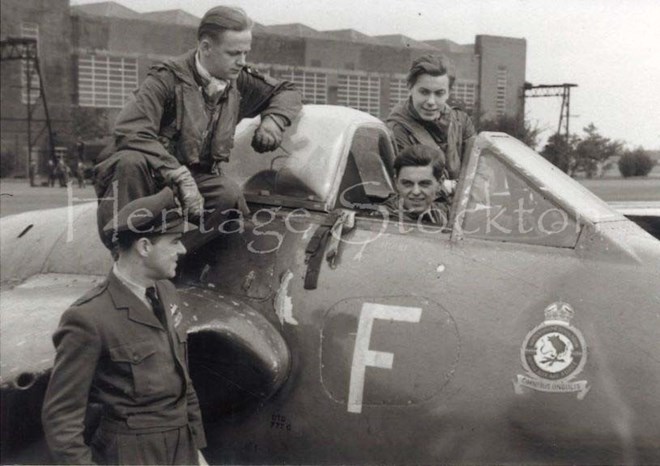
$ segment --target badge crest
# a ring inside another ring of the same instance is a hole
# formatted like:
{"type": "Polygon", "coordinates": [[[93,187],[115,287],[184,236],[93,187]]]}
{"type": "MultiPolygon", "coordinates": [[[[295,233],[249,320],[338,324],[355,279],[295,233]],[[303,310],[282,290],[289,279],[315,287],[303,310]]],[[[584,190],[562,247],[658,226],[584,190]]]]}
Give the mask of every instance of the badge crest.
{"type": "Polygon", "coordinates": [[[521,348],[521,359],[526,375],[518,375],[514,383],[515,393],[523,394],[523,387],[545,392],[564,393],[577,392],[577,399],[584,399],[590,388],[587,381],[574,381],[573,379],[582,372],[587,360],[587,347],[582,333],[569,323],[576,313],[568,303],[556,302],[544,309],[545,321],[536,327],[526,335],[521,348]]]}
{"type": "Polygon", "coordinates": [[[175,304],[171,304],[170,307],[170,312],[174,319],[174,320],[173,324],[175,328],[178,327],[181,322],[183,318],[183,317],[182,313],[178,310],[178,306],[175,304]]]}

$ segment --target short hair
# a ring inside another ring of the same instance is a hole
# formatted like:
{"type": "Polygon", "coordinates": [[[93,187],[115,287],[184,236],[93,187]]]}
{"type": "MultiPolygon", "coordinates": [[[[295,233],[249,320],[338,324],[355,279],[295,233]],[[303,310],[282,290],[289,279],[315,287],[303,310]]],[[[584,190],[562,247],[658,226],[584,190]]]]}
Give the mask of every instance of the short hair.
{"type": "Polygon", "coordinates": [[[125,231],[117,234],[115,245],[118,251],[126,251],[130,250],[135,242],[144,237],[151,238],[151,236],[147,234],[142,234],[135,232],[129,231],[125,231]]]}
{"type": "Polygon", "coordinates": [[[228,30],[237,31],[241,31],[250,30],[253,26],[253,21],[247,15],[244,10],[238,7],[222,6],[217,6],[207,11],[203,17],[198,28],[197,36],[199,41],[208,36],[217,42],[221,34],[228,30]]]}
{"type": "Polygon", "coordinates": [[[424,55],[414,60],[407,76],[407,82],[408,88],[412,88],[420,76],[424,74],[428,74],[432,76],[439,76],[448,75],[449,79],[449,87],[452,88],[455,78],[453,75],[449,74],[449,70],[445,64],[441,56],[433,55],[424,55]]]}
{"type": "Polygon", "coordinates": [[[401,169],[405,167],[420,167],[431,166],[435,178],[439,181],[445,169],[445,155],[443,151],[438,148],[419,144],[406,147],[396,158],[394,162],[394,170],[397,178],[401,169]]]}
{"type": "Polygon", "coordinates": [[[178,232],[161,234],[157,233],[140,233],[127,231],[119,233],[116,240],[113,244],[113,249],[117,252],[128,252],[139,239],[144,238],[149,240],[153,245],[166,236],[172,234],[178,234],[178,232]]]}

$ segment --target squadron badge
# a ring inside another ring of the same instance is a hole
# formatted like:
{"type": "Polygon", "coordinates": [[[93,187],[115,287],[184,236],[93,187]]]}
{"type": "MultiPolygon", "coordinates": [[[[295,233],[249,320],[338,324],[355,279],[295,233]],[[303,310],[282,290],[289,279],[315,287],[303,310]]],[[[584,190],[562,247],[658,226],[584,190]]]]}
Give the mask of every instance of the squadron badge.
{"type": "Polygon", "coordinates": [[[178,311],[178,306],[175,304],[171,304],[170,307],[170,312],[174,319],[174,328],[178,327],[181,322],[183,318],[182,312],[178,311]]]}
{"type": "Polygon", "coordinates": [[[587,347],[583,336],[578,329],[569,324],[574,315],[574,311],[568,303],[556,302],[547,307],[544,312],[545,316],[545,321],[528,333],[521,348],[521,361],[527,375],[517,375],[517,379],[513,381],[516,394],[522,394],[524,387],[543,392],[564,393],[576,392],[578,400],[584,399],[590,388],[587,381],[576,381],[572,380],[584,369],[587,358],[587,347]]]}

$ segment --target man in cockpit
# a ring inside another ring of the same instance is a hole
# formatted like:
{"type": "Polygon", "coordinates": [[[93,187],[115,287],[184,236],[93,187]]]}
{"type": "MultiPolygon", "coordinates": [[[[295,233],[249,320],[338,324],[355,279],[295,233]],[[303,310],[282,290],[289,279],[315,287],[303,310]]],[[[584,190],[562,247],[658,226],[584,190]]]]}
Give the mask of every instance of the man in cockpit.
{"type": "Polygon", "coordinates": [[[448,222],[449,206],[448,198],[443,188],[443,181],[446,176],[444,153],[437,148],[419,144],[410,146],[403,150],[395,160],[394,165],[396,194],[387,199],[383,205],[389,216],[390,220],[396,220],[400,222],[418,222],[440,226],[446,226],[448,222]]]}

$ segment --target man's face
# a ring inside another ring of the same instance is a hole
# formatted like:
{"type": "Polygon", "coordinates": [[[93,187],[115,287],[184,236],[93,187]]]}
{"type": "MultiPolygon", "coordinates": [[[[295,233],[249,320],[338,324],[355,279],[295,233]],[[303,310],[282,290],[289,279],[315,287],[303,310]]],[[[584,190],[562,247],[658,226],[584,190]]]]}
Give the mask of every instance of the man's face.
{"type": "Polygon", "coordinates": [[[177,262],[180,255],[186,254],[186,250],[181,241],[181,232],[174,234],[166,234],[146,239],[152,243],[145,258],[145,265],[150,278],[154,280],[160,280],[174,277],[176,273],[177,262]]]}
{"type": "Polygon", "coordinates": [[[220,79],[229,80],[237,78],[241,70],[246,64],[247,55],[251,49],[251,45],[252,35],[250,30],[240,31],[228,30],[220,34],[217,41],[207,37],[200,42],[200,60],[202,64],[209,72],[213,76],[220,79]]]}
{"type": "Polygon", "coordinates": [[[447,74],[440,76],[432,76],[428,74],[421,74],[411,89],[412,105],[423,120],[430,121],[438,119],[442,110],[445,108],[446,102],[449,96],[449,77],[447,74]]]}
{"type": "Polygon", "coordinates": [[[396,188],[403,202],[403,206],[408,212],[412,212],[420,214],[429,209],[437,196],[440,185],[439,181],[433,176],[433,170],[431,165],[425,166],[406,166],[401,168],[396,179],[396,188]]]}

